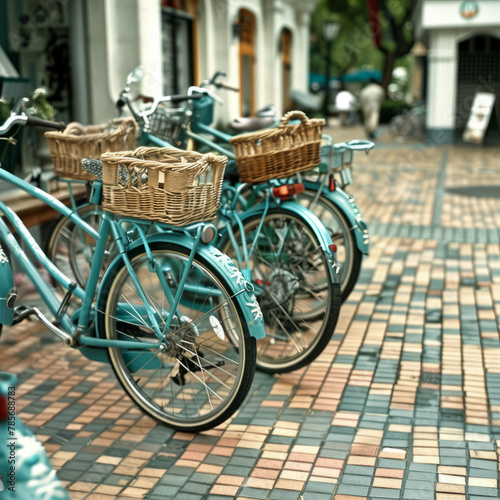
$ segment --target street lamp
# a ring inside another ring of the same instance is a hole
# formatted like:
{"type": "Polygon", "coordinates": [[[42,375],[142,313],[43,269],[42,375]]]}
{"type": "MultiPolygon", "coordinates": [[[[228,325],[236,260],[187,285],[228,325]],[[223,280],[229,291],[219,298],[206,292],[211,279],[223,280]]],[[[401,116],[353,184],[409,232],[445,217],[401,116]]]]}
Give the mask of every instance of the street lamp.
{"type": "Polygon", "coordinates": [[[330,97],[330,77],[331,55],[331,47],[337,36],[340,28],[340,24],[336,22],[330,21],[326,21],[322,27],[323,36],[326,42],[327,51],[326,72],[326,85],[325,108],[325,116],[326,124],[328,127],[329,120],[329,116],[328,105],[330,97]]]}

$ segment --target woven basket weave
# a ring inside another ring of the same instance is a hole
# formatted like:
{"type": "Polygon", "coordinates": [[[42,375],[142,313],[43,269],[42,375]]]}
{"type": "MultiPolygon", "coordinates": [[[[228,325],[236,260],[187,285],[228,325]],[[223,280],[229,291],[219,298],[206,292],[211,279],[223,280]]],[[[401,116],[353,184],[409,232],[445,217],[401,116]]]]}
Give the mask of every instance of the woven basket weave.
{"type": "Polygon", "coordinates": [[[103,154],[101,158],[103,165],[103,208],[114,213],[167,223],[176,226],[182,226],[215,218],[219,206],[222,184],[227,157],[185,151],[173,148],[156,148],[140,147],[133,151],[113,152],[103,154]]]}
{"type": "Polygon", "coordinates": [[[82,180],[95,180],[96,177],[84,170],[81,165],[81,158],[88,158],[98,159],[103,152],[129,150],[135,148],[136,123],[132,118],[115,120],[111,125],[105,124],[90,126],[84,126],[76,122],[70,123],[63,132],[51,131],[45,133],[49,146],[54,167],[54,171],[57,175],[68,178],[82,180]]]}
{"type": "Polygon", "coordinates": [[[289,111],[282,119],[278,127],[271,129],[238,135],[230,139],[236,158],[240,178],[241,182],[254,183],[261,183],[273,179],[278,179],[292,176],[299,172],[305,171],[317,165],[320,161],[319,155],[322,127],[325,123],[323,119],[309,119],[302,111],[289,111]],[[300,119],[302,123],[295,125],[289,125],[290,120],[300,119]]]}

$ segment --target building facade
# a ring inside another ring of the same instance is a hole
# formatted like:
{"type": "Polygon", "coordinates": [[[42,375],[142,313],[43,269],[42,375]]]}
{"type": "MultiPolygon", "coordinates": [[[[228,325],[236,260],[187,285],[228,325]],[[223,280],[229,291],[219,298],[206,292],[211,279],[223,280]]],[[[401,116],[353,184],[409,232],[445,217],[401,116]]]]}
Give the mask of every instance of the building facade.
{"type": "Polygon", "coordinates": [[[55,104],[58,109],[67,109],[67,115],[60,118],[70,118],[86,123],[95,123],[116,116],[115,102],[130,70],[139,65],[144,67],[145,75],[140,88],[141,93],[154,96],[186,92],[188,85],[199,84],[219,70],[227,72],[226,82],[240,88],[239,94],[221,89],[220,95],[226,103],[217,110],[219,120],[226,121],[237,116],[251,114],[261,107],[272,104],[281,112],[290,106],[290,89],[307,91],[309,66],[309,23],[316,1],[286,0],[26,0],[20,1],[0,0],[0,18],[4,16],[4,28],[9,35],[0,39],[0,44],[19,69],[20,75],[29,79],[32,86],[49,86],[49,96],[57,94],[55,104]],[[63,87],[56,92],[54,81],[64,77],[63,87]]]}
{"type": "Polygon", "coordinates": [[[486,92],[495,93],[497,97],[497,110],[500,106],[500,3],[496,0],[465,1],[451,0],[422,0],[417,11],[415,20],[417,39],[423,41],[427,48],[427,72],[426,83],[427,125],[429,140],[434,143],[450,143],[460,134],[467,122],[476,92],[486,92]]]}

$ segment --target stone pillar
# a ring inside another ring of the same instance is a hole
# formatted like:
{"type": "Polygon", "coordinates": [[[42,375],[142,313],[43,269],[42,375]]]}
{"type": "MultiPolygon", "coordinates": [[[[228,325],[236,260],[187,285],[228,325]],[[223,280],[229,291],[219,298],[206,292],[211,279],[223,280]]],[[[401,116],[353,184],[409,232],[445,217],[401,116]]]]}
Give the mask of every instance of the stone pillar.
{"type": "Polygon", "coordinates": [[[284,6],[282,0],[274,0],[265,4],[263,8],[263,26],[265,37],[266,50],[261,54],[264,58],[267,70],[264,77],[267,84],[263,89],[262,99],[257,104],[257,109],[267,105],[272,104],[276,107],[278,114],[281,114],[282,96],[282,70],[281,55],[278,47],[283,15],[284,15],[284,6]]]}
{"type": "Polygon", "coordinates": [[[428,132],[428,142],[435,144],[449,144],[453,142],[454,138],[457,83],[457,45],[453,30],[445,31],[430,31],[429,36],[428,62],[427,97],[427,111],[426,124],[428,132]]]}
{"type": "Polygon", "coordinates": [[[108,61],[108,54],[106,49],[108,37],[106,29],[106,4],[101,0],[87,0],[86,4],[87,14],[87,27],[88,79],[90,99],[89,108],[89,122],[94,123],[98,123],[109,118],[116,115],[116,109],[113,104],[109,94],[108,61]]]}
{"type": "Polygon", "coordinates": [[[128,73],[141,63],[144,67],[145,75],[137,90],[147,95],[161,96],[162,92],[162,66],[163,62],[161,32],[161,12],[159,3],[145,0],[87,0],[87,17],[89,73],[88,77],[91,98],[90,111],[90,122],[97,123],[117,116],[115,102],[120,92],[125,86],[128,73]]]}
{"type": "Polygon", "coordinates": [[[137,2],[138,19],[138,34],[139,62],[145,69],[145,75],[141,83],[141,92],[145,95],[155,96],[159,97],[163,95],[163,64],[162,41],[162,22],[160,1],[152,2],[149,0],[133,0],[137,2]]]}
{"type": "MultiPolygon", "coordinates": [[[[310,40],[310,28],[311,6],[305,2],[303,8],[297,9],[296,17],[297,27],[292,42],[292,89],[307,92],[308,90],[310,66],[309,60],[310,40]]],[[[315,3],[314,1],[313,8],[315,3]]]]}

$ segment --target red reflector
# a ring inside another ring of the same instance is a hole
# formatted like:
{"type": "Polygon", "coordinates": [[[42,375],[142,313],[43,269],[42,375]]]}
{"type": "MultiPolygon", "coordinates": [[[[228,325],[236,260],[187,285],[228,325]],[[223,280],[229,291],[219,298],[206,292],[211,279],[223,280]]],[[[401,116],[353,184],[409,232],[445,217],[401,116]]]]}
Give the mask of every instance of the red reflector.
{"type": "Polygon", "coordinates": [[[7,402],[7,398],[4,396],[0,396],[0,423],[1,421],[5,421],[8,419],[7,402]]]}
{"type": "Polygon", "coordinates": [[[330,182],[329,189],[331,192],[335,190],[335,180],[333,175],[331,175],[330,178],[330,182]]]}
{"type": "Polygon", "coordinates": [[[261,285],[262,284],[262,280],[260,279],[258,279],[255,281],[257,285],[261,285]]]}
{"type": "Polygon", "coordinates": [[[300,183],[295,183],[297,184],[293,184],[294,190],[294,194],[299,194],[304,192],[305,191],[305,187],[304,184],[300,183]]]}
{"type": "Polygon", "coordinates": [[[291,184],[283,185],[273,188],[273,195],[277,198],[285,200],[291,197],[296,194],[299,194],[305,191],[305,186],[299,182],[295,184],[291,184]]]}
{"type": "Polygon", "coordinates": [[[270,282],[267,281],[265,282],[264,283],[265,286],[270,286],[270,282]]]}
{"type": "Polygon", "coordinates": [[[334,253],[337,251],[337,246],[334,244],[330,244],[329,247],[333,254],[334,253]]]}

